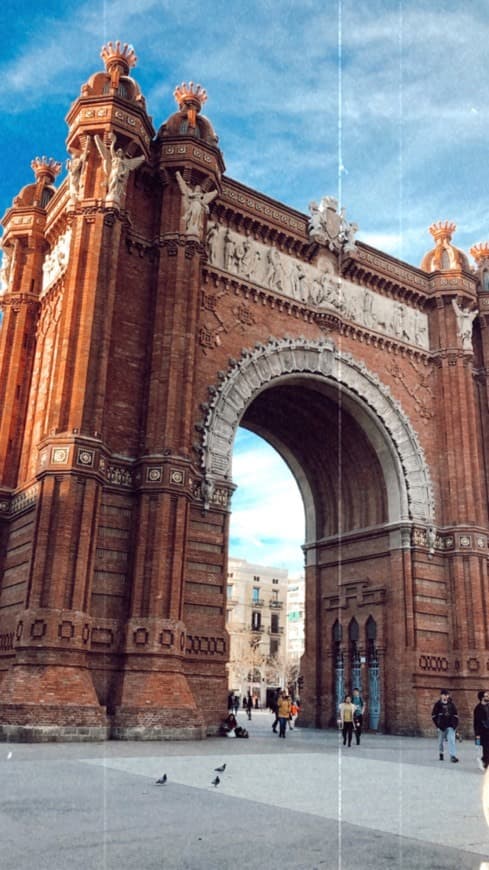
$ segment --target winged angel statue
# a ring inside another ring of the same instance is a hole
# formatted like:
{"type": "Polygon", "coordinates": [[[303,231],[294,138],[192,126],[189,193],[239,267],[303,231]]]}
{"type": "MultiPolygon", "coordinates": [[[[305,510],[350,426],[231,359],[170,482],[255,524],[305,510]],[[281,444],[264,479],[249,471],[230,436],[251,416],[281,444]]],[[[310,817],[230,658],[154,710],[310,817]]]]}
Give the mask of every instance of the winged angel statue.
{"type": "Polygon", "coordinates": [[[110,147],[108,148],[99,136],[95,135],[95,142],[98,150],[102,158],[103,168],[107,186],[107,195],[106,199],[118,206],[121,205],[125,192],[130,172],[134,170],[146,160],[144,155],[131,158],[126,156],[121,148],[115,148],[116,137],[114,132],[110,133],[110,147]]]}
{"type": "Polygon", "coordinates": [[[183,215],[186,233],[200,237],[203,229],[204,215],[208,214],[209,210],[209,205],[217,195],[217,190],[206,193],[202,190],[201,186],[197,185],[193,188],[187,184],[178,170],[176,176],[178,185],[182,194],[183,202],[183,215]]]}

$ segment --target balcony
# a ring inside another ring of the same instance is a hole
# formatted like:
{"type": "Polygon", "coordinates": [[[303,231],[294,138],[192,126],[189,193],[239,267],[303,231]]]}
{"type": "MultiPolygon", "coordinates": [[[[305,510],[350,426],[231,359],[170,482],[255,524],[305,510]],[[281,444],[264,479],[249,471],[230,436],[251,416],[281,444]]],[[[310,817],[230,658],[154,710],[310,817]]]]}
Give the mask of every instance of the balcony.
{"type": "Polygon", "coordinates": [[[251,605],[254,608],[263,608],[266,602],[262,599],[256,599],[252,598],[251,605]]]}
{"type": "Polygon", "coordinates": [[[268,633],[273,636],[282,635],[284,634],[284,628],[282,627],[273,628],[271,625],[268,629],[268,633]]]}
{"type": "Polygon", "coordinates": [[[272,609],[282,609],[283,607],[283,602],[274,599],[270,599],[272,600],[269,600],[269,608],[272,609]]]}
{"type": "Polygon", "coordinates": [[[250,629],[250,633],[253,634],[263,634],[265,630],[266,629],[262,626],[258,627],[253,627],[253,625],[250,629]]]}

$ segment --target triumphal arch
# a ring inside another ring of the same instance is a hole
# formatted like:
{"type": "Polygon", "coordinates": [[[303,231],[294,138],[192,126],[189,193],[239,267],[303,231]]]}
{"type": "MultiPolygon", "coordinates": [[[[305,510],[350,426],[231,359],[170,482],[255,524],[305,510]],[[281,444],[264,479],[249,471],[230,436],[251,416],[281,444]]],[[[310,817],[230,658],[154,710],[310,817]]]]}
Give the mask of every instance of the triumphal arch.
{"type": "Polygon", "coordinates": [[[477,689],[489,678],[488,573],[488,474],[489,244],[474,239],[471,260],[451,242],[456,227],[447,221],[433,223],[431,249],[417,269],[357,240],[357,227],[333,197],[324,195],[304,215],[228,177],[213,125],[202,113],[207,93],[193,83],[176,87],[177,111],[156,131],[132,71],[136,58],[130,46],[110,42],[102,50],[103,66],[82,87],[67,116],[67,175],[55,185],[62,164],[44,157],[33,159],[34,181],[18,192],[4,217],[0,344],[0,732],[3,739],[202,736],[214,732],[227,705],[226,573],[234,437],[240,424],[264,437],[280,452],[296,478],[305,506],[306,649],[302,663],[302,724],[328,726],[343,690],[358,684],[368,702],[370,727],[408,734],[431,728],[430,708],[442,684],[452,692],[463,718],[469,716],[477,689]]]}

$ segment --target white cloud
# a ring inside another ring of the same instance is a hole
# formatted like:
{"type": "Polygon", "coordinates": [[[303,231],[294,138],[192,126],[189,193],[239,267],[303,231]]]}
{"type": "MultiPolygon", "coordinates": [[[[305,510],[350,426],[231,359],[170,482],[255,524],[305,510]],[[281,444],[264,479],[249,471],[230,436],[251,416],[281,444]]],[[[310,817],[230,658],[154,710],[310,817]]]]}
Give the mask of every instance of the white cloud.
{"type": "Polygon", "coordinates": [[[233,497],[230,530],[230,554],[253,562],[300,571],[303,565],[303,558],[301,546],[304,542],[304,510],[297,486],[289,470],[276,452],[265,441],[240,428],[237,433],[233,458],[233,480],[239,486],[233,497]]]}

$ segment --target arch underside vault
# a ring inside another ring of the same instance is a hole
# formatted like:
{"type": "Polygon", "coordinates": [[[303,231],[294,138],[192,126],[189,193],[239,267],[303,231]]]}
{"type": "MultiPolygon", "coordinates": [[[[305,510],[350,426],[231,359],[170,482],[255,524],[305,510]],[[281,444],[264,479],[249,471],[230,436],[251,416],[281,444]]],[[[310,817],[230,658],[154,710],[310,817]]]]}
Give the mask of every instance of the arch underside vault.
{"type": "Polygon", "coordinates": [[[357,529],[389,523],[417,522],[427,526],[434,523],[433,493],[428,468],[416,434],[401,407],[378,377],[348,354],[341,353],[330,340],[316,341],[299,338],[270,341],[244,353],[239,361],[231,361],[229,372],[221,374],[221,385],[213,390],[204,426],[202,461],[207,479],[214,481],[230,478],[233,441],[238,425],[243,425],[269,440],[289,464],[301,490],[306,508],[306,542],[357,529]],[[369,499],[362,499],[361,492],[369,492],[369,499]]]}

